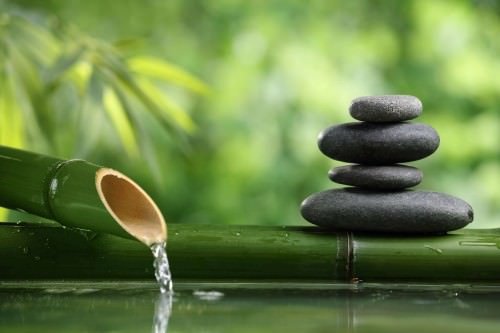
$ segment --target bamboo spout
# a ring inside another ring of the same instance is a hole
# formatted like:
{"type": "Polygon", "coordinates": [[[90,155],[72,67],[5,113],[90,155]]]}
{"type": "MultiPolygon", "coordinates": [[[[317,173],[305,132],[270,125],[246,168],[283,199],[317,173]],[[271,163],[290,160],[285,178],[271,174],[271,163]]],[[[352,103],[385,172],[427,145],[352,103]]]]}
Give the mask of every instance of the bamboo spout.
{"type": "Polygon", "coordinates": [[[147,194],[147,193],[128,177],[112,169],[102,168],[97,171],[96,176],[96,187],[100,198],[107,209],[119,225],[123,227],[127,232],[145,244],[149,245],[166,241],[166,225],[163,217],[160,211],[154,202],[147,194]]]}
{"type": "Polygon", "coordinates": [[[56,221],[66,226],[113,234],[124,238],[135,238],[149,246],[156,242],[165,242],[167,235],[165,221],[159,209],[143,189],[129,178],[117,171],[99,166],[82,160],[62,160],[21,150],[0,146],[0,206],[24,211],[56,221]]]}

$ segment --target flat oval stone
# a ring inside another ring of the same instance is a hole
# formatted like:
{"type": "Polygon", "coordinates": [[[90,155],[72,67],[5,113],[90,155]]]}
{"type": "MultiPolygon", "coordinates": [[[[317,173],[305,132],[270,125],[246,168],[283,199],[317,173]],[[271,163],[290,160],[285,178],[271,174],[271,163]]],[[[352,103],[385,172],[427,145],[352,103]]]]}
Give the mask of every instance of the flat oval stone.
{"type": "Polygon", "coordinates": [[[473,211],[470,205],[458,198],[445,194],[434,192],[412,191],[408,190],[395,192],[371,191],[357,188],[345,188],[343,189],[333,189],[313,194],[303,201],[301,207],[301,214],[308,221],[319,226],[331,229],[366,232],[427,234],[432,233],[441,233],[462,228],[473,220],[473,211]]]}
{"type": "Polygon", "coordinates": [[[337,183],[364,188],[386,190],[394,190],[403,189],[417,185],[422,181],[423,174],[418,168],[401,165],[375,166],[361,165],[348,165],[346,166],[336,167],[330,170],[328,175],[331,180],[337,183]]]}
{"type": "Polygon", "coordinates": [[[352,101],[349,111],[352,117],[358,120],[370,122],[395,122],[409,120],[418,117],[422,111],[422,103],[417,97],[406,95],[382,95],[380,96],[366,96],[357,98],[352,101]]]}
{"type": "Polygon", "coordinates": [[[335,160],[363,164],[382,165],[419,160],[430,155],[438,148],[440,140],[438,134],[431,126],[417,123],[394,123],[378,124],[363,122],[355,122],[332,126],[322,131],[318,138],[318,146],[322,153],[335,160]]]}

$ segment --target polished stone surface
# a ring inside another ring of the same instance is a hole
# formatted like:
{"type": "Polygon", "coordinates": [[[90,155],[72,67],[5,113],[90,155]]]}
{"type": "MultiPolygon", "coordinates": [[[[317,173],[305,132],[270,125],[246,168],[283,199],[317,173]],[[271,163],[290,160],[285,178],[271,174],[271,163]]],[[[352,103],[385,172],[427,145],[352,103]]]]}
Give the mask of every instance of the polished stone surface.
{"type": "Polygon", "coordinates": [[[417,185],[422,181],[423,173],[418,168],[402,165],[373,166],[363,165],[347,165],[345,166],[335,167],[330,170],[328,175],[331,180],[337,183],[365,188],[385,190],[392,190],[403,189],[417,185]]]}
{"type": "Polygon", "coordinates": [[[353,100],[349,110],[352,117],[358,120],[370,122],[396,122],[408,120],[418,117],[422,111],[422,103],[417,97],[405,95],[382,95],[380,96],[366,96],[357,98],[353,100]]]}
{"type": "Polygon", "coordinates": [[[332,126],[322,131],[318,138],[318,147],[326,156],[339,161],[363,164],[382,165],[413,161],[421,159],[430,155],[438,148],[440,140],[436,131],[430,126],[418,123],[394,123],[378,124],[363,122],[353,122],[332,126]]]}
{"type": "Polygon", "coordinates": [[[373,191],[356,188],[326,190],[313,194],[304,200],[301,206],[301,214],[308,221],[319,226],[335,230],[343,230],[365,232],[397,233],[412,234],[437,234],[462,228],[473,220],[473,211],[470,205],[458,198],[443,193],[416,191],[373,191]]]}

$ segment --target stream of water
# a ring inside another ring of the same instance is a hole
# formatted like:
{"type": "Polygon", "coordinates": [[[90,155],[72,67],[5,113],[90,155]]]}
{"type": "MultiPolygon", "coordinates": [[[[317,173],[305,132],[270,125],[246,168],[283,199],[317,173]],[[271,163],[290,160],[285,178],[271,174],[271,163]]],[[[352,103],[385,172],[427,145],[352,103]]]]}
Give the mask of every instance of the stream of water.
{"type": "Polygon", "coordinates": [[[168,333],[168,324],[171,313],[172,307],[172,292],[166,292],[164,293],[160,293],[155,303],[155,312],[153,322],[153,326],[152,333],[168,333]]]}
{"type": "Polygon", "coordinates": [[[173,285],[171,275],[167,254],[166,247],[166,243],[165,242],[161,243],[156,243],[151,246],[152,253],[155,259],[154,260],[153,265],[155,269],[155,276],[160,286],[161,293],[172,293],[173,289],[173,285]]]}

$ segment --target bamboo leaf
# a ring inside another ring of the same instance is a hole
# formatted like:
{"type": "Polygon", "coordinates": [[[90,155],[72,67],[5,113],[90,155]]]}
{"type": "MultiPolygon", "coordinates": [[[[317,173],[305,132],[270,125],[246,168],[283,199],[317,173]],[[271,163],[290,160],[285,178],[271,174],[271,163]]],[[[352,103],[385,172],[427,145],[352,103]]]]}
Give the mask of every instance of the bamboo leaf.
{"type": "Polygon", "coordinates": [[[158,107],[157,103],[148,96],[139,86],[135,78],[128,72],[126,67],[119,60],[109,55],[103,55],[106,62],[107,68],[112,74],[111,77],[106,71],[102,71],[108,78],[109,82],[118,81],[127,89],[128,93],[133,96],[142,103],[146,110],[152,113],[162,126],[168,131],[178,131],[178,125],[164,112],[158,107]]]}
{"type": "Polygon", "coordinates": [[[124,51],[132,49],[135,49],[143,45],[143,40],[138,38],[125,38],[127,39],[122,39],[117,41],[112,44],[117,50],[124,51]]]}
{"type": "Polygon", "coordinates": [[[93,71],[88,82],[81,106],[80,113],[80,117],[77,150],[79,156],[86,156],[92,148],[96,146],[99,139],[101,130],[103,123],[102,111],[103,105],[103,88],[96,71],[93,71]],[[89,127],[95,134],[93,135],[87,135],[89,127]]]}
{"type": "Polygon", "coordinates": [[[139,79],[138,82],[139,87],[149,99],[155,101],[159,107],[161,111],[166,113],[176,123],[184,130],[189,133],[192,133],[196,127],[190,116],[180,107],[174,102],[165,94],[149,81],[144,79],[139,79]]]}
{"type": "Polygon", "coordinates": [[[27,58],[25,53],[21,51],[15,41],[10,38],[6,38],[6,42],[8,49],[8,58],[13,69],[15,69],[17,76],[20,80],[20,84],[24,87],[27,92],[30,96],[37,94],[41,89],[42,84],[34,63],[27,58]]]}
{"type": "Polygon", "coordinates": [[[114,91],[109,87],[105,87],[103,97],[104,108],[112,122],[121,140],[123,146],[129,155],[136,156],[138,152],[136,137],[133,129],[133,125],[127,115],[120,101],[114,91]]]}
{"type": "Polygon", "coordinates": [[[0,85],[0,145],[4,145],[17,148],[22,148],[24,145],[24,128],[20,110],[15,100],[12,87],[3,74],[0,79],[1,80],[0,85]]]}
{"type": "Polygon", "coordinates": [[[136,116],[133,111],[134,108],[129,96],[124,92],[125,87],[117,81],[112,84],[115,93],[128,117],[134,124],[133,130],[135,131],[141,154],[156,182],[161,185],[164,183],[163,173],[159,166],[157,155],[153,148],[153,144],[150,136],[146,129],[136,120],[136,116]]]}
{"type": "Polygon", "coordinates": [[[96,129],[111,125],[127,153],[133,155],[140,151],[142,156],[149,154],[148,160],[153,173],[161,174],[155,158],[157,148],[145,126],[151,126],[150,120],[156,120],[164,130],[162,138],[170,141],[177,148],[186,148],[187,134],[195,130],[195,125],[190,115],[165,94],[157,84],[167,81],[200,94],[208,93],[208,87],[190,74],[163,60],[151,57],[135,57],[128,62],[124,60],[121,50],[135,44],[136,40],[123,40],[114,45],[93,38],[67,27],[60,33],[56,33],[25,18],[6,14],[7,20],[1,32],[0,48],[5,54],[1,54],[0,67],[4,66],[7,85],[12,86],[10,91],[2,88],[0,118],[0,141],[14,145],[24,139],[34,148],[43,151],[57,151],[62,147],[80,146],[78,155],[86,155],[97,143],[103,132],[96,129]],[[56,125],[67,119],[78,120],[74,142],[65,135],[56,134],[56,125]],[[79,114],[69,117],[63,110],[72,105],[79,105],[79,114]],[[83,135],[90,126],[97,133],[91,137],[83,135]],[[19,136],[7,135],[7,123],[19,136]],[[146,124],[141,119],[145,112],[151,114],[152,118],[146,118],[146,124]],[[12,98],[6,98],[5,93],[10,93],[12,98]],[[12,124],[19,124],[21,129],[12,124]]]}
{"type": "Polygon", "coordinates": [[[69,71],[75,66],[79,64],[86,51],[85,47],[79,47],[76,49],[61,55],[55,62],[55,63],[48,68],[45,72],[44,78],[48,85],[54,85],[58,81],[69,71]]]}
{"type": "Polygon", "coordinates": [[[20,112],[23,117],[24,123],[26,127],[26,131],[34,146],[41,151],[47,151],[49,146],[47,138],[40,126],[37,116],[30,99],[29,94],[26,90],[22,80],[19,76],[14,65],[9,61],[6,65],[8,81],[12,88],[13,99],[14,103],[11,104],[12,112],[20,112]]]}
{"type": "Polygon", "coordinates": [[[18,16],[11,16],[10,25],[11,30],[10,35],[14,37],[16,44],[28,54],[29,58],[34,59],[42,65],[49,65],[60,51],[60,44],[56,38],[48,31],[42,27],[33,23],[30,21],[18,16]]]}
{"type": "Polygon", "coordinates": [[[66,72],[64,76],[61,80],[67,80],[71,82],[76,86],[77,90],[81,96],[83,96],[89,80],[91,76],[92,72],[92,68],[91,64],[84,60],[79,61],[66,72]]]}
{"type": "Polygon", "coordinates": [[[128,60],[127,63],[133,72],[143,75],[173,83],[188,89],[199,94],[206,95],[210,91],[207,85],[192,75],[180,68],[160,59],[152,57],[142,56],[137,56],[128,60]]]}

